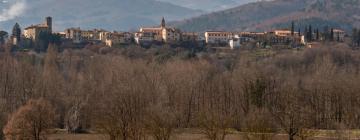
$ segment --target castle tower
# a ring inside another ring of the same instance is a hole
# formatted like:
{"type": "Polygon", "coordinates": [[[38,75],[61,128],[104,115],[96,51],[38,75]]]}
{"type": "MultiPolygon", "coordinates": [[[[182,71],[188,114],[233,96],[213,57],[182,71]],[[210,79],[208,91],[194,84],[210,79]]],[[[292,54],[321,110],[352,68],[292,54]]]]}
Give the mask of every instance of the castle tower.
{"type": "Polygon", "coordinates": [[[46,17],[46,23],[45,23],[47,27],[48,25],[48,27],[50,31],[51,34],[52,32],[52,17],[46,17]]]}
{"type": "Polygon", "coordinates": [[[161,23],[161,27],[164,28],[166,27],[166,23],[164,18],[163,16],[161,23]]]}

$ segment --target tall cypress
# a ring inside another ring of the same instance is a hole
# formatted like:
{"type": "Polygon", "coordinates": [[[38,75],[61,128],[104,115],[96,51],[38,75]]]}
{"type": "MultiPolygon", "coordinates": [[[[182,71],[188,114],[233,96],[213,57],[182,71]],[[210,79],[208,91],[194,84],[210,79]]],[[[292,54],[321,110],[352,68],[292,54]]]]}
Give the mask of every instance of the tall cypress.
{"type": "Polygon", "coordinates": [[[320,39],[319,29],[317,27],[316,32],[316,40],[319,41],[320,39]]]}
{"type": "Polygon", "coordinates": [[[330,40],[333,41],[334,41],[334,30],[335,29],[331,28],[330,35],[330,40]]]}
{"type": "Polygon", "coordinates": [[[357,30],[357,36],[356,40],[357,46],[360,46],[360,30],[357,30]]]}
{"type": "Polygon", "coordinates": [[[308,27],[306,25],[303,33],[306,40],[306,41],[310,41],[307,39],[309,39],[308,34],[309,36],[308,31],[308,27]]]}
{"type": "Polygon", "coordinates": [[[313,32],[312,27],[313,26],[309,25],[309,31],[308,32],[309,36],[308,34],[309,40],[310,41],[314,40],[313,39],[313,32]]]}
{"type": "Polygon", "coordinates": [[[295,30],[295,25],[294,21],[292,21],[291,30],[291,35],[294,36],[295,30]]]}
{"type": "Polygon", "coordinates": [[[353,28],[352,33],[352,42],[353,46],[358,46],[357,42],[358,38],[358,29],[357,28],[353,28]]]}
{"type": "Polygon", "coordinates": [[[323,33],[324,35],[323,36],[325,37],[325,41],[331,40],[330,39],[329,27],[328,26],[324,26],[323,33]]]}
{"type": "Polygon", "coordinates": [[[21,29],[19,24],[17,23],[16,23],[13,28],[12,32],[12,36],[15,37],[19,42],[21,35],[21,29]]]}

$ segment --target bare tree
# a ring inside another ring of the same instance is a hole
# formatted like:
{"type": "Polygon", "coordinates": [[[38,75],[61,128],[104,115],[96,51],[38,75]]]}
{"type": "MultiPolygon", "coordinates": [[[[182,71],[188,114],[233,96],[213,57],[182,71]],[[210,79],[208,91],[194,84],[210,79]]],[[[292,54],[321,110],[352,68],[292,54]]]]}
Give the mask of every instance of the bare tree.
{"type": "Polygon", "coordinates": [[[295,86],[289,83],[283,85],[282,89],[278,93],[273,95],[271,103],[269,106],[270,111],[275,120],[283,130],[284,131],[288,134],[289,140],[294,140],[295,136],[299,133],[300,130],[309,126],[309,110],[307,107],[306,103],[302,102],[301,93],[299,90],[294,88],[295,86]]]}
{"type": "Polygon", "coordinates": [[[244,131],[246,139],[251,140],[271,140],[275,134],[273,133],[277,131],[273,129],[276,127],[274,126],[273,121],[270,116],[272,115],[265,109],[254,109],[246,116],[244,124],[244,131]]]}
{"type": "Polygon", "coordinates": [[[226,116],[218,112],[215,113],[214,111],[208,111],[206,112],[200,113],[198,116],[199,127],[201,128],[202,132],[206,137],[207,139],[212,140],[225,140],[226,136],[231,133],[230,132],[229,129],[232,121],[231,118],[232,117],[226,116]]]}
{"type": "Polygon", "coordinates": [[[148,133],[156,140],[170,140],[174,132],[174,131],[177,126],[177,115],[174,111],[167,107],[162,107],[158,105],[152,107],[147,110],[147,114],[145,117],[145,126],[148,133]]]}
{"type": "Polygon", "coordinates": [[[48,129],[53,128],[54,124],[55,117],[55,113],[54,109],[51,104],[47,101],[43,99],[40,99],[36,100],[31,100],[25,105],[19,108],[10,118],[8,122],[3,131],[6,137],[6,139],[11,140],[15,139],[17,140],[24,139],[37,140],[41,140],[46,139],[46,136],[48,129]]]}

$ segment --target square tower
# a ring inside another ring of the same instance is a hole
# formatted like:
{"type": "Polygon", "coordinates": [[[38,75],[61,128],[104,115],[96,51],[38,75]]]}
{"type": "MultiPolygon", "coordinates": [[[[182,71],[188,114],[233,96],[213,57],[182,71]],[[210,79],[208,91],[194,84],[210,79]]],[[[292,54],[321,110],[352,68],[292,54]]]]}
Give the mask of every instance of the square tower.
{"type": "Polygon", "coordinates": [[[49,32],[52,33],[52,17],[46,17],[46,23],[45,23],[48,28],[49,28],[49,32]]]}

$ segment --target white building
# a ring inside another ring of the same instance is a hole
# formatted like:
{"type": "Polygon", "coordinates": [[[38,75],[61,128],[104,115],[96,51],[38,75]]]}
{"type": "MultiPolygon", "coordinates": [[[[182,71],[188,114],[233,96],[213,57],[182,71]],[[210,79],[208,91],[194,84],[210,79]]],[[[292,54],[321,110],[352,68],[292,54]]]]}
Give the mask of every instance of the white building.
{"type": "Polygon", "coordinates": [[[241,44],[241,41],[239,36],[237,35],[234,36],[234,37],[229,40],[229,45],[231,49],[233,49],[240,48],[241,44]]]}
{"type": "Polygon", "coordinates": [[[225,43],[227,44],[230,39],[232,35],[232,33],[231,32],[217,31],[209,31],[205,32],[205,40],[207,44],[221,44],[225,43]]]}
{"type": "Polygon", "coordinates": [[[342,30],[339,29],[335,29],[333,30],[334,34],[334,39],[335,41],[344,42],[345,40],[345,38],[346,32],[342,30]]]}
{"type": "Polygon", "coordinates": [[[154,40],[154,38],[155,34],[150,32],[137,32],[139,33],[135,33],[135,38],[134,36],[135,42],[136,43],[140,45],[146,44],[144,45],[151,44],[154,40]]]}

